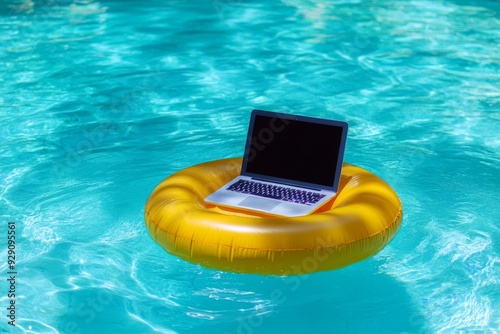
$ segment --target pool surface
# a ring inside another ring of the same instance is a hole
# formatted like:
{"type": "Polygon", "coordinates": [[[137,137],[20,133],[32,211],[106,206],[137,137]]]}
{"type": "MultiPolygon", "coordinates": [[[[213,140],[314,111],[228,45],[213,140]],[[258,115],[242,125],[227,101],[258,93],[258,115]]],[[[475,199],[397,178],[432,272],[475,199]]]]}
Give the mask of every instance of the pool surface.
{"type": "Polygon", "coordinates": [[[215,0],[211,1],[63,0],[11,0],[0,3],[0,139],[0,227],[1,252],[0,267],[0,333],[417,333],[500,332],[499,188],[500,184],[500,3],[496,1],[327,1],[295,0],[267,1],[215,0]],[[398,193],[404,205],[403,226],[393,241],[374,257],[340,270],[289,277],[243,275],[202,268],[169,255],[149,237],[143,218],[145,201],[158,183],[176,171],[201,162],[242,155],[249,115],[254,108],[348,121],[350,126],[344,161],[364,167],[387,181],[398,193]],[[15,222],[15,298],[9,296],[8,222],[15,222]],[[15,300],[15,326],[9,325],[8,308],[15,300]]]}

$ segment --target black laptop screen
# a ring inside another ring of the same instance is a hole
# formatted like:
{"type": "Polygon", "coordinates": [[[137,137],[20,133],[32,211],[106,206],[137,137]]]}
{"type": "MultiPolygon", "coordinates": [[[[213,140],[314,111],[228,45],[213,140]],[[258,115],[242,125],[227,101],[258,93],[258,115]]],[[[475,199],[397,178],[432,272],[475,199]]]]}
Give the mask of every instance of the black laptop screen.
{"type": "Polygon", "coordinates": [[[336,126],[335,121],[331,121],[327,124],[315,122],[310,122],[311,118],[303,117],[296,117],[292,119],[272,117],[257,114],[250,129],[250,135],[247,140],[246,173],[265,175],[271,177],[330,187],[336,186],[335,177],[343,159],[343,148],[345,144],[346,128],[340,125],[336,126]]]}

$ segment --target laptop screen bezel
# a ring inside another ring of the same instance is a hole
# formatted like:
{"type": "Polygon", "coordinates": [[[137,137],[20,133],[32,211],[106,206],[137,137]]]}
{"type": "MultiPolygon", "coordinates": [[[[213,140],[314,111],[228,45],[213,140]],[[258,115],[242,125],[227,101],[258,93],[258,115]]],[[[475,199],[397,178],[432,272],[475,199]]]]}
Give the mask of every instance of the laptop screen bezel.
{"type": "Polygon", "coordinates": [[[249,177],[257,178],[272,182],[283,183],[288,185],[308,188],[325,190],[337,192],[340,180],[348,128],[348,123],[341,121],[316,118],[312,117],[281,113],[254,109],[251,114],[242,166],[241,175],[249,177]],[[341,141],[339,147],[339,154],[334,177],[334,181],[332,185],[326,185],[293,180],[289,179],[252,173],[247,171],[248,162],[252,143],[252,132],[253,134],[255,120],[257,116],[263,116],[288,120],[294,120],[304,122],[328,125],[342,128],[341,141]]]}

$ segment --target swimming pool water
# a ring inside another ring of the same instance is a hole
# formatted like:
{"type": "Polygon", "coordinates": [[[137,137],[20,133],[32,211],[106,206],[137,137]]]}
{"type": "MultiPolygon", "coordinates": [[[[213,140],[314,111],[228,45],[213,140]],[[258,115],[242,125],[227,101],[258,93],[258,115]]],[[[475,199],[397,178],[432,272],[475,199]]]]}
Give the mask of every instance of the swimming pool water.
{"type": "Polygon", "coordinates": [[[500,329],[499,262],[500,110],[499,3],[495,1],[324,1],[302,0],[262,1],[218,0],[209,1],[11,0],[0,4],[0,109],[1,125],[0,167],[1,246],[1,332],[18,333],[307,333],[417,333],[494,332],[500,329]],[[241,275],[198,267],[169,255],[149,237],[143,222],[144,203],[155,186],[171,173],[194,164],[242,154],[249,113],[254,108],[345,120],[350,126],[345,161],[364,167],[385,179],[399,194],[404,206],[403,227],[389,246],[372,258],[340,270],[292,277],[241,275]],[[16,327],[8,325],[7,224],[15,220],[17,241],[16,327]]]}

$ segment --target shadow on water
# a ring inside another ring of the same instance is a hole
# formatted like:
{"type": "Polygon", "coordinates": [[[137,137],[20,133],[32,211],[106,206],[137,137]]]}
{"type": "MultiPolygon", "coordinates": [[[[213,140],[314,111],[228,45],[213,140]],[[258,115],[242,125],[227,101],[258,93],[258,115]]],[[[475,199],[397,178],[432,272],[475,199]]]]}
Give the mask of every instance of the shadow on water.
{"type": "Polygon", "coordinates": [[[403,285],[389,276],[379,273],[371,260],[361,264],[335,271],[314,274],[285,277],[253,277],[245,279],[246,287],[239,287],[253,292],[269,302],[267,307],[255,307],[240,314],[235,321],[229,323],[200,323],[194,328],[194,332],[254,333],[275,333],[279,332],[300,333],[307,331],[314,333],[324,332],[333,333],[427,333],[424,314],[416,310],[403,285]]]}
{"type": "MultiPolygon", "coordinates": [[[[63,284],[65,288],[52,295],[51,305],[58,305],[52,312],[54,317],[50,325],[62,333],[170,333],[227,333],[242,334],[287,332],[288,333],[428,333],[424,314],[416,309],[415,304],[402,283],[379,271],[379,262],[372,259],[338,270],[313,274],[283,277],[236,274],[207,269],[177,259],[158,250],[152,254],[144,253],[141,261],[134,263],[132,272],[124,271],[121,285],[99,285],[82,284],[77,288],[63,284]]],[[[81,283],[87,280],[81,277],[81,283]]],[[[90,270],[97,275],[96,270],[90,270]]]]}
{"type": "MultiPolygon", "coordinates": [[[[65,305],[66,311],[58,317],[54,326],[63,333],[100,333],[111,332],[132,333],[171,332],[184,333],[230,333],[241,334],[264,333],[302,333],[306,331],[313,333],[426,333],[425,316],[412,306],[412,301],[402,284],[388,276],[378,273],[376,267],[362,264],[363,270],[353,267],[331,272],[287,277],[243,275],[206,270],[193,274],[191,282],[184,281],[184,291],[173,292],[175,302],[170,303],[138,294],[133,298],[112,290],[91,287],[57,293],[59,301],[65,305]],[[227,296],[236,295],[237,300],[227,296]]],[[[172,281],[166,280],[164,285],[171,285],[172,281]]]]}

